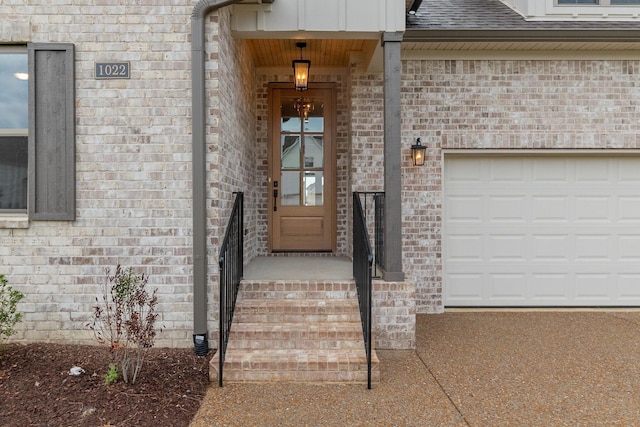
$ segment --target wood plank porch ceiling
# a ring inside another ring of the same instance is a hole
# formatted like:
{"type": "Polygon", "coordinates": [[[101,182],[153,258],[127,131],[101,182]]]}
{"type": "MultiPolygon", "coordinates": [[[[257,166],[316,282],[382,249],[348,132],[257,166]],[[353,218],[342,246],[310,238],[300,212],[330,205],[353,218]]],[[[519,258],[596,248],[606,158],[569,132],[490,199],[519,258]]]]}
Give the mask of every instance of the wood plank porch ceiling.
{"type": "Polygon", "coordinates": [[[375,40],[349,39],[315,39],[307,40],[285,39],[251,39],[247,41],[257,67],[274,67],[291,66],[292,60],[300,58],[300,49],[296,47],[296,42],[305,41],[307,46],[302,53],[302,58],[310,60],[312,68],[320,66],[325,67],[344,67],[349,66],[352,54],[370,56],[379,41],[375,40]]]}
{"type": "MultiPolygon", "coordinates": [[[[466,51],[470,50],[503,51],[581,51],[598,51],[602,52],[640,50],[640,43],[620,42],[592,42],[506,41],[502,42],[492,41],[450,41],[446,42],[403,42],[402,47],[404,52],[421,51],[466,51]]],[[[307,46],[303,51],[303,59],[311,60],[312,68],[321,67],[349,67],[353,54],[366,62],[367,58],[371,57],[379,41],[373,40],[353,39],[349,40],[339,39],[313,39],[306,40],[307,46]]],[[[251,39],[247,42],[257,67],[291,67],[291,60],[300,58],[300,52],[296,45],[299,40],[291,39],[251,39]]]]}

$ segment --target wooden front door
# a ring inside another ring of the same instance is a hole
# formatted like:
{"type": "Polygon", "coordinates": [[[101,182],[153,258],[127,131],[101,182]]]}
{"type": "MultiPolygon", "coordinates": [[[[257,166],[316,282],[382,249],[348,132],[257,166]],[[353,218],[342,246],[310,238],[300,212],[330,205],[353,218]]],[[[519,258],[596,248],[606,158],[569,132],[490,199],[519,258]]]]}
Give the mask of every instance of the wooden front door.
{"type": "Polygon", "coordinates": [[[336,251],[336,194],[335,171],[336,158],[335,149],[335,98],[335,84],[326,84],[301,92],[293,90],[290,85],[273,84],[269,89],[270,99],[269,190],[269,241],[271,251],[336,251]]]}

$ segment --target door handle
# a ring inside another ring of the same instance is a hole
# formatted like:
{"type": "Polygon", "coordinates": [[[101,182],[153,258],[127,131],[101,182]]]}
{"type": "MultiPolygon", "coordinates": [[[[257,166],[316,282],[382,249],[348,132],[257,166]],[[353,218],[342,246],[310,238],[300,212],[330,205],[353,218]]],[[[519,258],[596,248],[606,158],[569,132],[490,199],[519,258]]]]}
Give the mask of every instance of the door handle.
{"type": "Polygon", "coordinates": [[[278,182],[276,181],[274,181],[273,188],[274,186],[273,192],[273,196],[274,200],[273,201],[273,210],[276,211],[277,211],[277,205],[278,191],[277,186],[278,188],[278,182]]]}

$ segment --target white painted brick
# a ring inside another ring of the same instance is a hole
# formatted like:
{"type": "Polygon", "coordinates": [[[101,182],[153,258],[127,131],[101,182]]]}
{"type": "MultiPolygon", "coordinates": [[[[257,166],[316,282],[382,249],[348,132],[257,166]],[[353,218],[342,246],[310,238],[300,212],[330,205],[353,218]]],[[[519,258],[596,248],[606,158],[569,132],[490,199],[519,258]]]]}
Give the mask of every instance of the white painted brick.
{"type": "Polygon", "coordinates": [[[168,309],[180,309],[173,326],[186,329],[166,335],[168,344],[187,346],[192,326],[190,261],[191,247],[191,155],[190,118],[190,23],[191,5],[177,5],[169,0],[147,1],[133,5],[80,5],[74,0],[37,1],[28,3],[6,0],[0,6],[0,42],[72,42],[76,49],[76,129],[78,209],[76,222],[30,222],[21,230],[3,220],[11,229],[0,229],[0,271],[6,274],[10,283],[27,295],[20,305],[26,320],[19,325],[22,340],[87,341],[87,332],[81,324],[91,315],[97,290],[104,279],[104,269],[119,263],[154,272],[152,281],[167,290],[164,295],[168,309]],[[94,61],[131,61],[131,80],[100,81],[94,79],[94,61]],[[109,157],[112,153],[122,153],[121,157],[109,157]],[[131,204],[117,205],[127,199],[131,204]]]}
{"type": "Polygon", "coordinates": [[[31,38],[30,36],[31,30],[30,20],[28,16],[22,17],[18,17],[6,16],[8,13],[0,12],[3,16],[3,18],[0,22],[0,39],[9,42],[22,42],[31,38]]]}

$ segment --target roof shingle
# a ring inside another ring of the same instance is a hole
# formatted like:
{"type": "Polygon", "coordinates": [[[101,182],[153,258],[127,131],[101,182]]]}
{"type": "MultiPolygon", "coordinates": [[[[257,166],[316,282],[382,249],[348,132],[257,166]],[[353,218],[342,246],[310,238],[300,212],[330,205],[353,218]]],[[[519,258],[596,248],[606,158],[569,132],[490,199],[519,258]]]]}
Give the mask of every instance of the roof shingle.
{"type": "Polygon", "coordinates": [[[419,30],[484,30],[508,31],[519,30],[601,30],[640,30],[640,22],[620,21],[528,21],[522,16],[498,0],[424,0],[420,8],[415,15],[406,17],[406,31],[419,30]]]}

